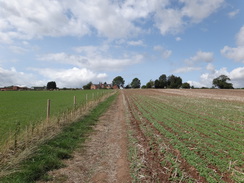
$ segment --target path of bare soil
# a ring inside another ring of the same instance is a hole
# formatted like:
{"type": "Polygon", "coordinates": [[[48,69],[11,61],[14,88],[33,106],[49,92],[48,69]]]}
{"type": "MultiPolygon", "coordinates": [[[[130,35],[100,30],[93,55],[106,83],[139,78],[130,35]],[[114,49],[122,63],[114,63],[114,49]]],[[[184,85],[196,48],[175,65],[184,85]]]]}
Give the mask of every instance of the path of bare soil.
{"type": "Polygon", "coordinates": [[[84,183],[88,182],[97,183],[104,183],[102,182],[110,183],[114,182],[123,183],[130,182],[129,165],[127,158],[127,137],[125,117],[125,110],[123,102],[122,94],[120,93],[117,99],[111,106],[107,112],[100,118],[95,127],[95,131],[91,135],[85,143],[83,147],[75,151],[72,159],[66,160],[65,163],[67,167],[57,170],[50,172],[49,175],[53,176],[53,183],[84,183]]]}

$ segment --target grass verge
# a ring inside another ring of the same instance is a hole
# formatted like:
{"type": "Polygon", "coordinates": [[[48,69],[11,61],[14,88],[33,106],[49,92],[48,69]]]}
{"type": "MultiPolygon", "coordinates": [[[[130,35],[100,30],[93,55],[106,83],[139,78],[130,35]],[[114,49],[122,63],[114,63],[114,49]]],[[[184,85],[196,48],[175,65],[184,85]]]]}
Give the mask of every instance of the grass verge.
{"type": "Polygon", "coordinates": [[[0,183],[8,183],[12,182],[19,183],[34,182],[38,180],[47,180],[51,178],[47,176],[47,172],[58,168],[65,167],[61,160],[70,158],[72,156],[72,152],[78,147],[82,145],[90,132],[92,131],[93,127],[96,123],[101,115],[105,112],[117,96],[116,94],[111,96],[106,100],[102,102],[95,108],[90,112],[90,114],[83,117],[76,122],[73,123],[69,126],[63,129],[62,132],[52,139],[47,141],[39,146],[37,151],[32,155],[21,163],[18,169],[13,173],[7,176],[0,179],[0,183]]]}

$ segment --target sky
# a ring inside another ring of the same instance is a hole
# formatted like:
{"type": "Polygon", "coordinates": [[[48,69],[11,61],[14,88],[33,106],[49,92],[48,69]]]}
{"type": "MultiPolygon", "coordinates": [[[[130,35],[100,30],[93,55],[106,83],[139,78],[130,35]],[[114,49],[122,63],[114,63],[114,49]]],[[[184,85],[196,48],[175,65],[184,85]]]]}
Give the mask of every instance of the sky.
{"type": "Polygon", "coordinates": [[[180,76],[184,82],[188,82],[195,87],[211,87],[213,79],[223,74],[229,77],[235,88],[244,87],[244,0],[91,0],[7,0],[0,0],[0,87],[14,85],[31,87],[36,86],[45,86],[50,81],[55,81],[58,87],[80,88],[89,82],[95,83],[104,82],[111,83],[115,77],[122,76],[125,81],[125,85],[130,84],[134,78],[138,78],[144,86],[148,81],[158,79],[162,74],[180,76]]]}

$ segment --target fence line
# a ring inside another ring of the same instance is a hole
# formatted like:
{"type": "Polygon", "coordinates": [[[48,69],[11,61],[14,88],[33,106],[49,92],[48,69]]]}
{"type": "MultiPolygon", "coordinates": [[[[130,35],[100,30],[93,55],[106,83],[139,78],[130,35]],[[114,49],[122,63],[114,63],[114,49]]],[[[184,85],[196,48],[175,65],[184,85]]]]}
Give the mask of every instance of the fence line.
{"type": "Polygon", "coordinates": [[[77,104],[77,100],[75,95],[73,101],[73,108],[63,112],[62,114],[55,116],[51,116],[51,109],[52,107],[50,98],[47,101],[47,115],[46,120],[41,121],[35,124],[31,123],[25,126],[24,130],[21,131],[20,126],[20,122],[16,122],[16,128],[14,131],[10,129],[9,136],[0,148],[0,178],[1,176],[1,170],[8,168],[3,166],[8,162],[12,161],[11,159],[16,158],[23,156],[20,154],[29,154],[24,151],[30,151],[33,147],[46,140],[51,138],[61,131],[63,127],[77,120],[83,115],[87,113],[92,109],[100,102],[104,100],[108,97],[114,94],[115,92],[105,92],[103,91],[100,96],[94,97],[94,93],[89,97],[86,93],[84,104],[81,100],[79,107],[77,104]]]}

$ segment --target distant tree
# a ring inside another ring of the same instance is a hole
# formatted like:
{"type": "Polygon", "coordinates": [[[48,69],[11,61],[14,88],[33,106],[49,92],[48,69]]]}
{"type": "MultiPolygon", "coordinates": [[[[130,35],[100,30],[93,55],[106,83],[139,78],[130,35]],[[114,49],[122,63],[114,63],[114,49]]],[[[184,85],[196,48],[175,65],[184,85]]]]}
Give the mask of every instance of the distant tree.
{"type": "Polygon", "coordinates": [[[127,84],[125,88],[126,89],[131,89],[132,88],[130,84],[127,84]]]}
{"type": "Polygon", "coordinates": [[[90,82],[82,87],[84,88],[82,89],[91,89],[91,85],[94,83],[90,82]]]}
{"type": "Polygon", "coordinates": [[[220,76],[214,79],[213,80],[212,84],[216,87],[220,88],[221,89],[233,89],[233,84],[231,83],[226,82],[231,80],[230,79],[228,76],[224,75],[220,75],[220,76]]]}
{"type": "Polygon", "coordinates": [[[154,87],[154,83],[151,79],[146,85],[146,88],[153,88],[154,87]]]}
{"type": "Polygon", "coordinates": [[[114,78],[112,82],[113,85],[117,85],[119,87],[124,87],[124,83],[125,83],[124,79],[120,76],[118,76],[114,78]]]}
{"type": "Polygon", "coordinates": [[[183,83],[181,87],[185,89],[189,89],[190,88],[190,84],[186,82],[184,83],[183,83]]]}
{"type": "Polygon", "coordinates": [[[179,77],[172,75],[170,76],[169,76],[167,80],[167,84],[168,88],[180,88],[182,84],[182,79],[179,77]]]}
{"type": "Polygon", "coordinates": [[[141,84],[140,80],[138,78],[134,78],[131,83],[131,87],[134,88],[140,88],[141,84]]]}
{"type": "Polygon", "coordinates": [[[47,83],[47,90],[50,90],[57,89],[56,82],[55,81],[51,81],[47,83]]]}
{"type": "Polygon", "coordinates": [[[161,88],[160,85],[160,83],[158,79],[156,80],[155,80],[154,84],[155,88],[161,88]]]}
{"type": "Polygon", "coordinates": [[[146,87],[146,85],[142,85],[142,87],[140,88],[145,89],[146,87]]]}
{"type": "Polygon", "coordinates": [[[159,78],[159,88],[163,88],[167,87],[167,76],[164,74],[162,74],[159,78]]]}

